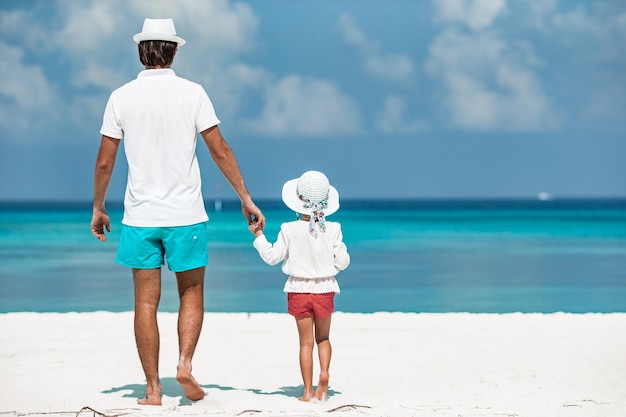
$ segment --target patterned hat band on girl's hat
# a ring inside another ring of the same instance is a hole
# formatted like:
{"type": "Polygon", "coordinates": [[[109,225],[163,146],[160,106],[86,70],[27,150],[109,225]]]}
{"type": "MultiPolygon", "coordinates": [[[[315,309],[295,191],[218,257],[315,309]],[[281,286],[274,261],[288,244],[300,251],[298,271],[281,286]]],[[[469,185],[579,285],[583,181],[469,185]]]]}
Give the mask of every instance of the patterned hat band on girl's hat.
{"type": "Polygon", "coordinates": [[[314,235],[316,234],[315,229],[316,222],[321,231],[325,233],[325,217],[324,210],[327,206],[327,197],[320,201],[316,202],[306,198],[297,190],[298,197],[303,203],[303,207],[306,209],[310,209],[311,213],[309,223],[309,232],[314,235]]]}
{"type": "Polygon", "coordinates": [[[329,184],[327,177],[322,173],[318,171],[307,171],[298,178],[286,182],[283,187],[282,197],[285,204],[291,209],[297,213],[310,215],[309,231],[316,236],[315,225],[316,223],[321,231],[325,232],[325,216],[333,213],[337,211],[339,207],[339,198],[337,190],[329,184]]]}

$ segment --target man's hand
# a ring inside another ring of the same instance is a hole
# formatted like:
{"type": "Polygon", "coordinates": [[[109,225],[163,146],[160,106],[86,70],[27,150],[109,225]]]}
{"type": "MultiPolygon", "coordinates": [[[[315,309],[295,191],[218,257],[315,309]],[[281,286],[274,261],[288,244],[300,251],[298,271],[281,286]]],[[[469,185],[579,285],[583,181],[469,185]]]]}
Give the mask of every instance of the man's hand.
{"type": "Polygon", "coordinates": [[[102,242],[106,242],[106,236],[104,230],[110,233],[110,220],[108,215],[106,211],[98,210],[94,209],[91,224],[91,230],[93,235],[102,242]]]}
{"type": "Polygon", "coordinates": [[[242,200],[242,212],[244,216],[247,220],[249,225],[255,224],[257,229],[264,230],[265,226],[265,218],[260,209],[254,204],[252,200],[242,200]]]}

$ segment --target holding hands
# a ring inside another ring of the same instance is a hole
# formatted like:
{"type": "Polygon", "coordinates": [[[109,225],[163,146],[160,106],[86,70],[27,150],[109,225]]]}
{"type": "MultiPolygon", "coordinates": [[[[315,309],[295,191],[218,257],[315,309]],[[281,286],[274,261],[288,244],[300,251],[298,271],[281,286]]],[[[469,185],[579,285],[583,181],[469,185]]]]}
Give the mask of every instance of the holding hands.
{"type": "Polygon", "coordinates": [[[257,218],[253,218],[249,223],[248,228],[251,233],[256,237],[257,237],[263,234],[264,224],[264,222],[262,222],[258,219],[257,218]]]}
{"type": "Polygon", "coordinates": [[[248,221],[248,227],[249,231],[256,237],[262,234],[265,226],[265,218],[263,214],[259,208],[254,204],[250,198],[242,200],[242,211],[244,215],[248,221]]]}

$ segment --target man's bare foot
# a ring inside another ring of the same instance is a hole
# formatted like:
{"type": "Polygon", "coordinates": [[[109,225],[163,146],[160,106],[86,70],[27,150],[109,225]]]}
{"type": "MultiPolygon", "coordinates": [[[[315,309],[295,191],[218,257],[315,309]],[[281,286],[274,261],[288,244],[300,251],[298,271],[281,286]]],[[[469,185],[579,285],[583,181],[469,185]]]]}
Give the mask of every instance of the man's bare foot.
{"type": "Polygon", "coordinates": [[[314,394],[314,393],[311,387],[310,389],[305,389],[305,390],[302,396],[298,398],[299,400],[304,402],[308,402],[313,398],[314,394]]]}
{"type": "Polygon", "coordinates": [[[146,391],[146,396],[142,399],[137,400],[138,405],[154,405],[158,406],[162,405],[162,394],[160,388],[159,389],[155,391],[147,388],[146,391]]]}
{"type": "Polygon", "coordinates": [[[315,392],[315,398],[320,401],[323,401],[327,399],[329,382],[329,374],[327,373],[320,373],[320,375],[318,385],[315,392]]]}
{"type": "Polygon", "coordinates": [[[191,373],[189,369],[182,365],[177,366],[177,374],[176,379],[178,383],[182,386],[185,396],[189,399],[193,401],[197,401],[203,399],[205,395],[204,390],[200,386],[191,373]]]}

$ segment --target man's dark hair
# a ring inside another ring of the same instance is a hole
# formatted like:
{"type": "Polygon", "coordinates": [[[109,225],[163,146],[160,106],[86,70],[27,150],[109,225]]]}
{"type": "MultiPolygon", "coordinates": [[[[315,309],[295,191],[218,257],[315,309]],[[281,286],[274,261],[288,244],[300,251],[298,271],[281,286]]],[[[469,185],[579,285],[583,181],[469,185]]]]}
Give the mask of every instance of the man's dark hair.
{"type": "Polygon", "coordinates": [[[144,66],[151,67],[168,67],[172,64],[177,47],[177,42],[154,40],[150,40],[148,41],[143,41],[138,44],[139,54],[139,59],[144,66]]]}

